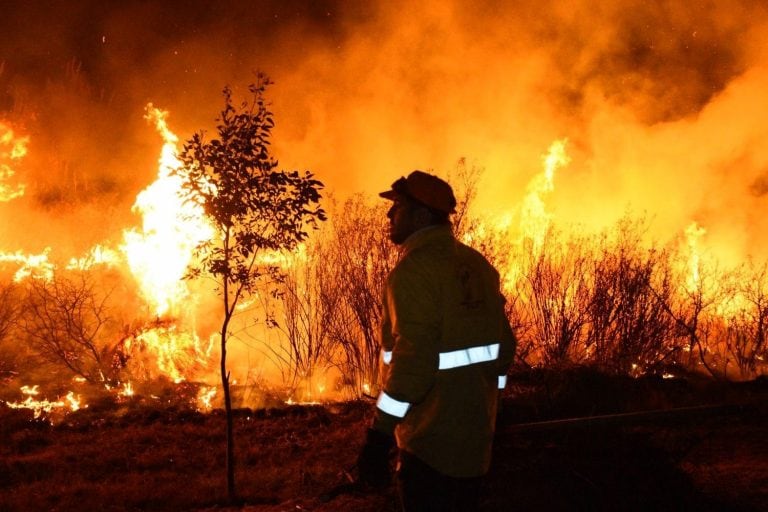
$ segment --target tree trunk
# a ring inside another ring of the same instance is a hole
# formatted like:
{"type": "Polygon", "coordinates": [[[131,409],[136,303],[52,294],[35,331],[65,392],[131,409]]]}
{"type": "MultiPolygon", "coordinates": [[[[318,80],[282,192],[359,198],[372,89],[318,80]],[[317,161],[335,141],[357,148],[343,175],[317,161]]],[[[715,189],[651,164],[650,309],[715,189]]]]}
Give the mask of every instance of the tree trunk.
{"type": "Polygon", "coordinates": [[[221,334],[221,368],[222,384],[224,395],[224,400],[226,415],[226,462],[227,484],[227,499],[229,504],[235,504],[237,500],[237,496],[235,482],[235,464],[234,447],[233,416],[229,383],[229,373],[226,367],[226,334],[228,321],[226,319],[221,334]]]}

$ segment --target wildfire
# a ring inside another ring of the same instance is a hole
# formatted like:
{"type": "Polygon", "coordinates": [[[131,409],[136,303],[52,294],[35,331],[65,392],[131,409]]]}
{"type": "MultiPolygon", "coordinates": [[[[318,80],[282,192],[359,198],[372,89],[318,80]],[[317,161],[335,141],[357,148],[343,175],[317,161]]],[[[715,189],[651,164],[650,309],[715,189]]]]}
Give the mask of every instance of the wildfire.
{"type": "MultiPolygon", "coordinates": [[[[542,156],[543,170],[532,178],[526,188],[527,192],[519,208],[515,213],[505,212],[490,222],[481,221],[462,237],[466,244],[485,244],[489,246],[495,246],[531,244],[535,255],[540,252],[545,237],[552,221],[552,214],[546,210],[545,197],[554,190],[555,171],[569,164],[570,158],[566,151],[568,139],[559,139],[551,143],[546,154],[542,156]],[[515,233],[515,218],[519,221],[515,233]]],[[[505,291],[512,293],[518,281],[522,276],[522,268],[511,261],[511,254],[506,254],[502,261],[494,261],[502,275],[502,286],[505,291]]]]}
{"type": "Polygon", "coordinates": [[[124,382],[120,390],[117,394],[121,397],[127,398],[133,396],[134,396],[135,392],[133,388],[133,386],[131,382],[124,382]]]}
{"type": "Polygon", "coordinates": [[[189,296],[189,290],[183,278],[195,248],[199,243],[212,237],[215,231],[206,220],[201,206],[183,202],[181,196],[181,178],[172,175],[171,171],[180,167],[180,161],[176,158],[178,137],[168,128],[166,120],[168,113],[149,104],[146,109],[146,119],[153,122],[164,142],[160,159],[157,179],[137,196],[133,210],[141,214],[143,219],[142,231],[126,230],[124,234],[124,243],[121,248],[126,255],[129,267],[138,281],[145,299],[150,303],[158,317],[173,311],[189,296]]]}
{"type": "MultiPolygon", "coordinates": [[[[177,316],[182,305],[188,306],[190,293],[184,277],[196,246],[213,236],[214,230],[206,219],[201,206],[185,202],[181,197],[182,179],[171,174],[182,165],[177,156],[178,137],[169,129],[167,122],[168,112],[147,104],[145,119],[152,122],[163,141],[157,179],[138,195],[132,210],[142,215],[142,228],[123,231],[124,242],[121,249],[145,299],[158,317],[166,315],[177,316]]],[[[193,332],[181,332],[175,325],[151,326],[127,341],[137,342],[155,356],[155,364],[162,373],[177,383],[186,380],[193,370],[207,365],[212,345],[204,342],[193,332]]]]}
{"type": "Polygon", "coordinates": [[[699,243],[700,240],[706,232],[704,228],[699,226],[694,220],[685,230],[687,244],[689,249],[689,272],[686,284],[689,290],[694,290],[700,282],[701,258],[699,243]]]}
{"type": "Polygon", "coordinates": [[[15,172],[11,165],[25,156],[27,152],[28,137],[17,137],[11,127],[2,121],[0,121],[0,202],[7,202],[23,195],[25,191],[24,183],[13,186],[4,183],[14,176],[15,172]]]}
{"type": "Polygon", "coordinates": [[[544,170],[527,185],[528,192],[523,201],[521,208],[521,218],[520,222],[521,236],[532,241],[535,253],[539,251],[551,222],[552,215],[546,209],[543,197],[554,190],[554,178],[556,170],[567,165],[571,161],[566,152],[567,139],[561,139],[553,142],[550,146],[547,153],[543,158],[544,170]]]}
{"type": "Polygon", "coordinates": [[[128,349],[133,342],[137,342],[147,349],[154,357],[154,362],[159,370],[170,379],[177,383],[184,381],[194,370],[206,367],[210,359],[210,355],[213,345],[214,336],[205,344],[195,333],[185,332],[179,332],[175,325],[148,328],[125,342],[128,349]]]}
{"type": "MultiPolygon", "coordinates": [[[[13,280],[18,283],[27,278],[33,278],[51,281],[57,268],[56,264],[50,260],[51,248],[47,246],[40,254],[25,254],[20,251],[12,252],[0,252],[0,263],[11,263],[19,267],[14,274],[13,280]]],[[[87,270],[97,265],[107,265],[112,266],[120,264],[122,260],[118,251],[96,244],[86,255],[79,258],[72,257],[65,268],[69,270],[87,270]]]]}
{"type": "Polygon", "coordinates": [[[67,412],[73,412],[87,406],[81,405],[82,399],[71,391],[62,399],[54,401],[50,401],[46,399],[41,400],[36,398],[40,393],[38,385],[30,386],[25,385],[20,388],[23,395],[27,397],[23,402],[5,402],[6,406],[15,409],[28,409],[32,410],[35,419],[39,418],[44,414],[49,414],[58,409],[61,409],[67,412]]]}
{"type": "Polygon", "coordinates": [[[205,412],[212,410],[212,401],[215,396],[217,391],[216,387],[211,386],[211,387],[202,386],[198,392],[197,398],[198,410],[205,412]]]}
{"type": "Polygon", "coordinates": [[[66,268],[68,270],[86,270],[91,268],[96,265],[106,265],[113,266],[122,262],[121,254],[113,249],[99,245],[95,245],[85,256],[78,258],[71,258],[66,268]]]}
{"type": "Polygon", "coordinates": [[[19,251],[12,253],[0,252],[0,263],[13,263],[21,266],[14,275],[14,282],[20,282],[28,277],[42,278],[46,280],[51,280],[56,266],[48,259],[51,250],[48,246],[42,253],[38,254],[26,255],[19,251]]]}

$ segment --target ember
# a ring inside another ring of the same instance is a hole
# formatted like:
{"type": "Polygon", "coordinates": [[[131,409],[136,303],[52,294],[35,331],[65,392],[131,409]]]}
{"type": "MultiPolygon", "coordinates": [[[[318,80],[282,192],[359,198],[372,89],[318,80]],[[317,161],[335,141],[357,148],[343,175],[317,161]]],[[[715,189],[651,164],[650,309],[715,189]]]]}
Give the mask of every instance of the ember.
{"type": "MultiPolygon", "coordinates": [[[[36,398],[40,393],[38,385],[30,386],[21,386],[21,393],[27,397],[23,402],[5,402],[6,406],[12,409],[29,409],[33,411],[35,419],[52,416],[53,413],[62,410],[74,412],[88,405],[82,405],[80,396],[75,395],[73,391],[68,392],[64,398],[52,401],[36,398]]],[[[53,418],[49,420],[53,423],[53,418]]]]}

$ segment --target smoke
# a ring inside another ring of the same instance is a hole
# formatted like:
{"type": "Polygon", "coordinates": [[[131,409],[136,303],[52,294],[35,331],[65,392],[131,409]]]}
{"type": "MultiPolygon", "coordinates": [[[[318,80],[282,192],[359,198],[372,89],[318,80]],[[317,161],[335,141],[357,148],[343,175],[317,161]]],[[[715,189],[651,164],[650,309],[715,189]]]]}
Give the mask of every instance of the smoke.
{"type": "Polygon", "coordinates": [[[674,236],[694,219],[707,229],[710,243],[737,257],[764,252],[766,168],[766,123],[759,114],[768,102],[765,33],[768,11],[759,3],[743,0],[698,2],[625,0],[621,2],[459,1],[304,2],[102,1],[39,2],[5,0],[0,30],[0,115],[31,135],[30,152],[18,174],[28,185],[26,196],[1,206],[0,216],[15,222],[2,230],[2,244],[57,232],[62,242],[76,238],[81,246],[118,234],[121,228],[137,222],[129,211],[136,194],[154,179],[160,140],[142,117],[147,102],[170,111],[169,126],[184,139],[199,129],[211,130],[222,103],[220,91],[228,83],[241,95],[257,70],[266,71],[276,83],[268,92],[277,120],[274,149],[284,168],[310,169],[336,193],[375,192],[416,167],[447,174],[461,157],[485,170],[477,202],[487,211],[506,212],[518,206],[527,182],[541,170],[541,158],[552,141],[567,136],[572,164],[557,175],[549,206],[558,218],[592,227],[607,226],[629,209],[652,218],[658,237],[674,236]]]}

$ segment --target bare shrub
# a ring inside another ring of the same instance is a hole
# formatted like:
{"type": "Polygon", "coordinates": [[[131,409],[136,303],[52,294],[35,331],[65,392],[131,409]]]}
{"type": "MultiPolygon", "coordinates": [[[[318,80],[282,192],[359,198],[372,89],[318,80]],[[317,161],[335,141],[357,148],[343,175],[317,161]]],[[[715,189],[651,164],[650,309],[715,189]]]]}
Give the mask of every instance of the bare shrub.
{"type": "Polygon", "coordinates": [[[9,377],[13,376],[17,373],[18,357],[21,352],[17,346],[13,346],[8,340],[10,336],[20,309],[20,300],[18,286],[14,283],[9,281],[0,283],[0,382],[9,377]]]}
{"type": "Polygon", "coordinates": [[[760,373],[761,366],[768,356],[768,344],[766,340],[768,328],[768,264],[764,263],[760,268],[752,265],[743,273],[737,281],[740,285],[735,306],[731,308],[726,320],[725,339],[727,353],[734,359],[742,377],[753,377],[760,373]]]}
{"type": "Polygon", "coordinates": [[[473,165],[468,167],[466,159],[462,157],[457,161],[455,169],[447,175],[447,180],[452,186],[457,203],[455,208],[455,212],[451,218],[452,226],[455,234],[459,238],[467,232],[468,226],[472,224],[473,220],[470,214],[470,210],[477,195],[478,185],[483,173],[484,169],[473,165]]]}
{"type": "Polygon", "coordinates": [[[556,230],[550,229],[544,237],[540,249],[529,243],[524,244],[523,278],[519,288],[524,298],[524,314],[530,326],[529,336],[538,342],[536,347],[540,361],[547,365],[557,365],[584,361],[586,357],[584,339],[588,320],[591,289],[589,270],[590,261],[589,240],[575,235],[563,242],[556,230]]]}
{"type": "Polygon", "coordinates": [[[603,235],[598,242],[597,252],[590,271],[593,281],[589,312],[588,332],[586,342],[590,358],[601,368],[616,374],[634,374],[656,372],[675,351],[674,346],[669,347],[667,343],[673,330],[673,322],[664,308],[664,300],[668,300],[671,289],[659,287],[658,294],[654,292],[653,284],[658,274],[665,272],[668,253],[653,247],[645,249],[642,244],[642,224],[623,219],[616,227],[613,238],[603,235]]]}
{"type": "Polygon", "coordinates": [[[326,370],[330,364],[332,344],[329,328],[332,323],[330,317],[334,312],[333,303],[328,300],[329,295],[336,296],[335,289],[324,287],[325,281],[323,277],[327,271],[324,255],[325,251],[324,240],[319,237],[306,245],[304,252],[292,257],[288,265],[284,270],[282,278],[275,295],[279,299],[278,312],[281,321],[273,318],[271,324],[280,331],[285,342],[269,348],[283,373],[283,380],[288,382],[292,390],[302,385],[307,386],[303,397],[312,399],[314,379],[317,373],[326,370]]]}
{"type": "Polygon", "coordinates": [[[0,342],[2,342],[8,335],[13,325],[19,309],[19,302],[17,294],[17,285],[11,281],[0,284],[0,342]]]}
{"type": "Polygon", "coordinates": [[[718,308],[733,299],[734,290],[732,277],[721,271],[716,264],[698,262],[693,266],[678,254],[678,260],[671,263],[669,271],[665,277],[666,281],[663,286],[674,291],[662,300],[663,307],[674,321],[676,334],[683,343],[682,351],[688,354],[677,361],[692,370],[702,365],[713,377],[723,378],[726,361],[719,352],[718,344],[722,343],[725,326],[724,318],[718,308]]]}
{"type": "Polygon", "coordinates": [[[380,354],[379,329],[382,311],[381,301],[386,277],[396,261],[397,252],[388,239],[386,225],[386,203],[380,202],[372,206],[360,194],[346,200],[341,207],[334,210],[332,230],[324,252],[324,272],[318,275],[322,282],[324,308],[332,312],[328,317],[330,335],[336,347],[334,362],[342,371],[348,384],[361,392],[371,393],[378,380],[380,354]]]}
{"type": "Polygon", "coordinates": [[[119,346],[118,323],[111,315],[107,304],[111,293],[98,290],[89,273],[77,271],[69,274],[55,273],[50,281],[36,278],[25,281],[25,295],[18,321],[19,328],[31,348],[45,361],[58,368],[65,368],[73,374],[93,383],[113,381],[120,368],[113,365],[119,346]]]}

